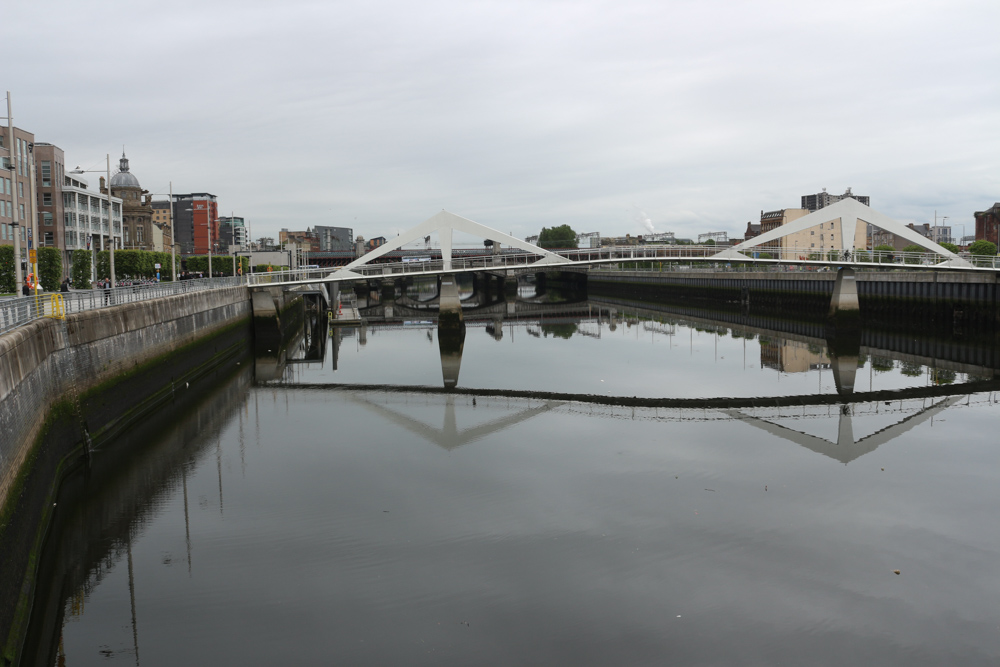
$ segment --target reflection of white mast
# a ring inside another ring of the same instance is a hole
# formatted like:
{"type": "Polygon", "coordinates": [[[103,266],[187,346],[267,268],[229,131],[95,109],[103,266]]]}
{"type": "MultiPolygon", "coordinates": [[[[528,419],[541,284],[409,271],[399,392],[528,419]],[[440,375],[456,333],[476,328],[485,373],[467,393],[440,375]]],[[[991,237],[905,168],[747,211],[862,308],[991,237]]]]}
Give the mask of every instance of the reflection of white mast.
{"type": "Polygon", "coordinates": [[[447,450],[451,450],[501,431],[555,408],[557,404],[550,402],[535,408],[529,408],[501,418],[467,429],[459,431],[456,424],[454,396],[446,396],[442,428],[436,428],[355,394],[347,394],[349,399],[413,433],[447,450]]]}
{"type": "Polygon", "coordinates": [[[723,412],[750,425],[792,442],[810,450],[837,460],[845,464],[873,451],[883,444],[898,437],[962,400],[962,396],[953,396],[923,409],[899,422],[859,440],[854,441],[851,411],[848,405],[840,405],[838,439],[835,443],[826,439],[811,435],[752,416],[735,409],[725,410],[723,412]]]}

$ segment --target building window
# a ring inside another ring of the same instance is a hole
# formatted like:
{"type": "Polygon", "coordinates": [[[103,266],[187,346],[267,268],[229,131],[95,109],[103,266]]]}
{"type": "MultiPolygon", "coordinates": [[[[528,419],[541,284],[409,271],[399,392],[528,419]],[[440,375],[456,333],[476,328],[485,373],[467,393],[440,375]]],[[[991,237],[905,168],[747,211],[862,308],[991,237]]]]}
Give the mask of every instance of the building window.
{"type": "Polygon", "coordinates": [[[24,197],[24,186],[23,181],[19,181],[17,185],[18,185],[18,196],[22,198],[24,197]]]}
{"type": "Polygon", "coordinates": [[[43,212],[43,224],[46,226],[53,226],[53,216],[51,212],[43,212]]]}
{"type": "Polygon", "coordinates": [[[41,164],[42,186],[45,187],[51,187],[51,161],[42,161],[41,164]]]}
{"type": "Polygon", "coordinates": [[[42,206],[52,206],[53,201],[52,197],[52,193],[42,193],[42,206]]]}
{"type": "Polygon", "coordinates": [[[129,228],[125,226],[124,231],[124,243],[129,243],[129,228]]]}
{"type": "Polygon", "coordinates": [[[136,229],[136,234],[137,242],[141,244],[144,242],[144,229],[142,225],[138,225],[136,229]]]}
{"type": "Polygon", "coordinates": [[[55,245],[53,232],[45,232],[44,237],[44,246],[53,246],[55,245]]]}

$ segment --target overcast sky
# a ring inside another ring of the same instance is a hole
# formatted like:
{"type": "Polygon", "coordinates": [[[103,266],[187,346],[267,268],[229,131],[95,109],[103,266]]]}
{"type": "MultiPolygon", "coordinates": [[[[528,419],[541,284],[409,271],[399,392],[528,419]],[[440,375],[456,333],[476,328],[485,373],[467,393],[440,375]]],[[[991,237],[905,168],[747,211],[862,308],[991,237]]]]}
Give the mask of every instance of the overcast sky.
{"type": "Polygon", "coordinates": [[[801,195],[827,190],[870,195],[873,207],[904,222],[933,222],[934,212],[974,230],[973,214],[1000,199],[1000,1],[815,2],[661,1],[568,2],[378,1],[139,0],[90,2],[3,2],[5,64],[0,85],[13,96],[15,124],[64,149],[68,167],[101,168],[125,149],[141,185],[154,193],[207,191],[217,195],[221,212],[245,216],[255,237],[320,224],[352,227],[366,237],[394,235],[445,209],[522,238],[547,226],[569,223],[576,231],[618,235],[670,230],[685,238],[713,230],[738,235],[765,210],[798,207],[801,195]]]}

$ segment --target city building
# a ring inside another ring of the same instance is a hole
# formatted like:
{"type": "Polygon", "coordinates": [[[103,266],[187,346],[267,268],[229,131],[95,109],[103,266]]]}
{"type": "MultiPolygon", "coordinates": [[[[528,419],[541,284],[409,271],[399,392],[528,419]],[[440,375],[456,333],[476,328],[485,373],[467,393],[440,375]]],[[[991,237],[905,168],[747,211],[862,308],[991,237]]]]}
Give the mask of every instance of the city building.
{"type": "Polygon", "coordinates": [[[173,213],[175,228],[175,240],[181,253],[187,255],[204,255],[208,253],[210,241],[214,247],[219,238],[218,221],[218,207],[216,195],[208,193],[191,193],[189,194],[174,194],[173,199],[173,213]]]}
{"type": "Polygon", "coordinates": [[[952,236],[952,228],[949,226],[938,225],[931,228],[931,239],[937,243],[953,243],[952,236]]]}
{"type": "Polygon", "coordinates": [[[3,182],[3,192],[0,198],[4,210],[0,214],[0,245],[13,245],[16,232],[19,236],[22,262],[27,260],[27,229],[32,211],[30,195],[30,166],[29,147],[34,143],[34,135],[19,128],[9,126],[0,133],[0,178],[3,182]]]}
{"type": "Polygon", "coordinates": [[[985,240],[993,243],[1000,247],[1000,203],[996,203],[991,207],[985,211],[975,212],[975,240],[985,240]]]}
{"type": "Polygon", "coordinates": [[[151,217],[153,236],[153,250],[160,252],[164,251],[169,253],[171,241],[171,205],[169,201],[151,201],[151,217]]]}
{"type": "Polygon", "coordinates": [[[853,198],[866,206],[870,206],[870,197],[852,194],[850,186],[843,195],[830,195],[824,187],[822,192],[810,195],[805,195],[801,196],[801,208],[805,209],[811,212],[824,208],[840,201],[846,198],[853,198]]]}
{"type": "MultiPolygon", "coordinates": [[[[68,254],[77,249],[87,249],[94,253],[111,247],[111,237],[109,219],[107,190],[104,186],[104,177],[100,178],[101,192],[91,191],[87,180],[80,175],[64,175],[61,193],[62,203],[65,249],[68,254]]],[[[110,200],[115,232],[115,249],[121,248],[122,236],[122,199],[111,196],[110,200]]],[[[96,255],[92,259],[92,267],[96,266],[96,255]]]]}
{"type": "MultiPolygon", "coordinates": [[[[783,209],[772,211],[761,211],[760,226],[760,234],[765,234],[803,216],[807,215],[810,211],[804,208],[798,209],[783,209]]],[[[757,247],[762,251],[779,251],[784,247],[799,247],[791,242],[789,238],[785,237],[767,242],[757,247]]]]}
{"type": "Polygon", "coordinates": [[[39,239],[38,246],[55,247],[62,250],[64,273],[68,274],[68,268],[71,262],[65,243],[64,213],[62,191],[65,166],[63,150],[49,143],[38,142],[34,145],[36,194],[38,209],[37,223],[39,239]]]}
{"type": "MultiPolygon", "coordinates": [[[[902,251],[907,246],[912,245],[911,241],[902,238],[890,232],[877,228],[873,227],[871,231],[871,239],[872,247],[874,248],[880,245],[887,246],[891,246],[896,250],[902,251]]],[[[929,239],[933,239],[933,229],[931,225],[926,223],[918,225],[910,224],[905,226],[929,239]]]]}
{"type": "Polygon", "coordinates": [[[142,188],[136,176],[130,172],[129,161],[123,152],[119,162],[119,171],[111,176],[111,196],[122,199],[123,219],[122,247],[126,249],[153,250],[152,209],[151,195],[142,188]]]}
{"type": "Polygon", "coordinates": [[[318,240],[318,251],[332,251],[351,250],[353,247],[353,240],[354,236],[353,229],[340,227],[318,225],[313,228],[313,232],[318,240]]]}
{"type": "Polygon", "coordinates": [[[246,247],[248,243],[248,237],[244,218],[236,216],[223,216],[219,218],[219,238],[220,248],[223,248],[225,252],[231,252],[246,247]]]}
{"type": "MultiPolygon", "coordinates": [[[[774,251],[779,249],[797,251],[803,260],[816,253],[843,250],[840,218],[822,223],[764,244],[760,248],[774,251]]],[[[761,212],[760,234],[766,233],[807,215],[813,212],[804,208],[761,212]]],[[[854,248],[867,248],[867,225],[859,224],[855,227],[854,248]]]]}
{"type": "Polygon", "coordinates": [[[287,247],[292,244],[306,249],[310,252],[315,252],[319,251],[319,240],[308,227],[305,231],[290,231],[286,228],[282,228],[279,233],[278,243],[282,247],[287,247]]]}
{"type": "Polygon", "coordinates": [[[761,223],[753,223],[752,221],[748,221],[746,231],[744,237],[744,241],[746,241],[756,237],[760,235],[762,226],[761,223]]]}

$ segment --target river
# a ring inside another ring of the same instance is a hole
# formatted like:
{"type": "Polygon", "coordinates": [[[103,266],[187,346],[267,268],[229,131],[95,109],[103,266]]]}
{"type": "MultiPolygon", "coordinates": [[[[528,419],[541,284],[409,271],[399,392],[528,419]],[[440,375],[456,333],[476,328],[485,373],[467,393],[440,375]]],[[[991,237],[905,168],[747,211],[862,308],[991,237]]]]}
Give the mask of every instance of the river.
{"type": "Polygon", "coordinates": [[[104,453],[64,486],[44,562],[28,648],[29,664],[73,665],[139,664],[326,665],[995,664],[1000,658],[1000,454],[996,438],[1000,394],[991,368],[864,345],[832,355],[826,340],[686,314],[659,313],[597,300],[547,306],[534,317],[466,317],[464,335],[443,345],[433,317],[376,321],[361,329],[329,329],[321,319],[284,357],[245,361],[104,453]]]}

